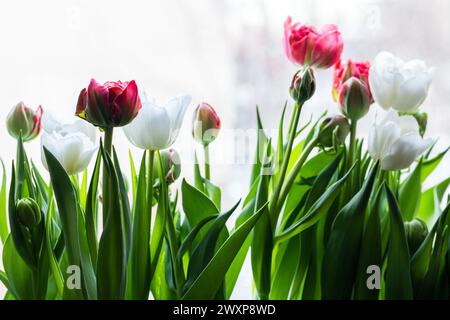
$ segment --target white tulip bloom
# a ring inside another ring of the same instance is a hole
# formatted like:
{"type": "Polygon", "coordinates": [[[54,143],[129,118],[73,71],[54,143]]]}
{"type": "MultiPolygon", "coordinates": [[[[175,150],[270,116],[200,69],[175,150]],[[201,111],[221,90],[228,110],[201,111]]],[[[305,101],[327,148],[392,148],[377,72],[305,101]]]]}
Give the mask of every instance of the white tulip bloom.
{"type": "Polygon", "coordinates": [[[148,100],[144,93],[141,98],[142,103],[142,107],[136,118],[129,124],[123,127],[124,132],[130,142],[134,145],[142,149],[149,150],[160,150],[168,148],[173,144],[177,137],[186,111],[191,101],[191,96],[185,95],[175,97],[163,104],[158,104],[153,100],[148,100]]]}
{"type": "Polygon", "coordinates": [[[423,139],[419,133],[419,127],[414,117],[410,116],[399,116],[396,111],[390,109],[380,124],[374,124],[369,133],[368,147],[369,153],[374,160],[379,160],[383,170],[399,170],[409,167],[414,161],[421,154],[432,145],[434,139],[423,139]]]}
{"type": "Polygon", "coordinates": [[[87,122],[82,120],[78,120],[71,124],[64,124],[60,123],[47,113],[45,113],[42,120],[43,132],[41,136],[41,157],[44,167],[48,170],[47,162],[42,147],[46,147],[60,163],[69,175],[76,174],[83,171],[89,164],[93,156],[97,149],[96,140],[96,128],[87,122]]]}
{"type": "Polygon", "coordinates": [[[372,94],[375,102],[385,109],[393,108],[400,112],[412,112],[416,111],[426,98],[433,74],[435,68],[428,68],[423,60],[413,60],[406,62],[388,52],[383,51],[376,56],[372,65],[369,71],[369,82],[372,94]]]}

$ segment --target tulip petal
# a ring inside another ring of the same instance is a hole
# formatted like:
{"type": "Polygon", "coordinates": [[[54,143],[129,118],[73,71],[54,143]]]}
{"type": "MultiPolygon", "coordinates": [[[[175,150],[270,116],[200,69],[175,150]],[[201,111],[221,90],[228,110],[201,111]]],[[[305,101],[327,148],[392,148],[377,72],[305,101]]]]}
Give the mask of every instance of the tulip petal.
{"type": "Polygon", "coordinates": [[[426,149],[430,147],[433,142],[433,139],[422,139],[418,133],[408,133],[395,141],[391,146],[387,154],[383,159],[381,165],[384,170],[397,170],[404,169],[410,166],[419,155],[423,153],[426,149]]]}
{"type": "Polygon", "coordinates": [[[111,122],[107,119],[109,119],[108,114],[110,114],[109,110],[105,110],[106,106],[108,106],[109,93],[107,88],[98,83],[95,79],[92,78],[87,90],[87,102],[88,106],[85,110],[85,117],[87,120],[95,125],[101,126],[105,124],[111,122]]]}
{"type": "Polygon", "coordinates": [[[124,125],[129,123],[135,118],[142,106],[139,96],[138,92],[138,88],[136,83],[133,79],[128,85],[122,92],[121,94],[117,96],[113,102],[113,118],[114,122],[118,125],[124,125]]]}
{"type": "Polygon", "coordinates": [[[392,106],[397,110],[403,112],[413,112],[417,110],[422,104],[426,98],[431,80],[427,73],[422,73],[411,78],[400,84],[397,90],[397,94],[392,106]]]}
{"type": "Polygon", "coordinates": [[[398,122],[399,125],[401,130],[401,134],[414,133],[418,133],[419,131],[419,126],[417,121],[414,117],[409,115],[407,115],[399,117],[398,122]]]}
{"type": "Polygon", "coordinates": [[[192,100],[190,95],[183,95],[170,99],[164,106],[170,118],[171,125],[170,144],[171,144],[175,141],[177,137],[183,121],[185,113],[188,107],[192,100]]]}

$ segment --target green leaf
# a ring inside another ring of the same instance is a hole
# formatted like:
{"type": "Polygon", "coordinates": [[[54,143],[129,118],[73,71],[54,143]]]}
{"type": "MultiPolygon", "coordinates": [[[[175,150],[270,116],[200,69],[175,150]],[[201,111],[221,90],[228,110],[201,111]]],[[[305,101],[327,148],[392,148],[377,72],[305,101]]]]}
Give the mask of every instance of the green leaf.
{"type": "Polygon", "coordinates": [[[32,282],[32,271],[23,260],[16,250],[11,237],[8,237],[3,248],[3,252],[2,259],[9,285],[8,290],[13,294],[16,299],[23,299],[25,300],[34,298],[33,294],[33,290],[30,290],[30,285],[32,282]]]}
{"type": "Polygon", "coordinates": [[[322,298],[327,299],[350,299],[352,290],[356,275],[363,232],[364,222],[364,215],[369,199],[378,169],[378,162],[359,192],[345,205],[337,215],[333,223],[331,233],[325,251],[322,274],[322,298]]]}
{"type": "MultiPolygon", "coordinates": [[[[81,257],[80,249],[78,223],[78,209],[76,195],[71,181],[64,169],[55,157],[44,147],[43,148],[47,163],[54,192],[62,227],[66,251],[68,256],[69,264],[72,265],[81,266],[80,256],[81,257]]],[[[74,289],[73,292],[77,295],[81,294],[74,289]]]]}
{"type": "Polygon", "coordinates": [[[204,180],[201,174],[200,167],[196,152],[194,150],[194,184],[197,189],[203,192],[205,192],[205,187],[203,182],[204,180]]]}
{"type": "Polygon", "coordinates": [[[440,163],[450,148],[447,148],[447,149],[435,156],[434,158],[425,160],[422,161],[421,184],[422,183],[427,179],[427,178],[435,169],[440,163]]]}
{"type": "Polygon", "coordinates": [[[222,284],[226,273],[250,232],[258,220],[262,216],[267,205],[267,202],[260,210],[253,215],[237,229],[230,236],[223,244],[208,264],[182,297],[185,300],[212,299],[215,295],[222,284]]]}
{"type": "Polygon", "coordinates": [[[374,265],[379,266],[381,270],[382,262],[381,226],[380,219],[380,213],[383,209],[383,203],[384,205],[382,194],[384,190],[380,187],[374,199],[372,208],[369,213],[365,226],[361,248],[358,270],[356,276],[354,295],[354,299],[371,300],[376,300],[379,294],[379,290],[371,289],[367,288],[367,267],[374,265]]]}
{"type": "Polygon", "coordinates": [[[93,173],[90,182],[86,198],[85,215],[85,221],[87,241],[89,248],[90,255],[92,260],[92,264],[95,271],[97,264],[98,247],[97,232],[98,194],[98,187],[100,171],[101,157],[101,151],[99,150],[96,160],[93,173]]]}
{"type": "Polygon", "coordinates": [[[409,221],[413,219],[415,215],[416,210],[419,204],[421,192],[421,180],[422,162],[419,162],[416,167],[401,185],[399,192],[399,201],[400,211],[403,215],[404,221],[409,221]]]}
{"type": "Polygon", "coordinates": [[[420,205],[418,211],[418,217],[425,221],[430,222],[434,216],[435,213],[438,208],[435,207],[435,197],[440,203],[444,195],[450,184],[450,177],[431,187],[421,194],[420,205]]]}
{"type": "Polygon", "coordinates": [[[208,229],[208,230],[197,246],[193,251],[190,257],[186,283],[184,288],[188,288],[198,276],[209,262],[213,256],[216,250],[215,249],[219,239],[220,234],[225,230],[225,224],[226,222],[237,207],[239,205],[240,201],[239,201],[227,212],[219,215],[214,221],[208,229]]]}
{"type": "Polygon", "coordinates": [[[275,237],[275,242],[280,242],[285,241],[300,233],[304,230],[310,227],[316,223],[328,210],[331,206],[338,195],[342,187],[349,176],[354,167],[354,165],[346,174],[346,175],[336,182],[332,184],[314,204],[310,208],[303,216],[288,228],[281,233],[275,237]]]}
{"type": "Polygon", "coordinates": [[[220,188],[215,185],[210,181],[206,179],[203,179],[204,184],[205,186],[205,190],[209,197],[213,202],[217,208],[219,211],[221,207],[221,192],[220,188]]]}
{"type": "Polygon", "coordinates": [[[391,227],[390,234],[390,238],[388,247],[387,264],[385,274],[385,299],[412,299],[413,295],[411,278],[410,259],[409,251],[402,218],[401,212],[394,195],[387,185],[385,184],[388,203],[390,211],[390,222],[391,227]]]}
{"type": "Polygon", "coordinates": [[[270,299],[277,300],[287,300],[291,287],[293,281],[292,281],[298,266],[300,251],[300,244],[299,237],[293,237],[288,241],[280,244],[277,251],[280,255],[279,262],[275,267],[270,293],[270,299]],[[281,246],[286,247],[285,250],[280,250],[281,246]]]}
{"type": "Polygon", "coordinates": [[[136,170],[131,150],[128,150],[129,159],[130,165],[131,178],[132,186],[132,199],[135,199],[136,197],[137,185],[137,177],[136,170]]]}
{"type": "Polygon", "coordinates": [[[130,274],[129,281],[127,284],[130,288],[130,295],[126,298],[135,299],[148,299],[148,295],[150,286],[151,269],[150,250],[151,211],[147,206],[146,187],[146,152],[144,152],[141,162],[137,183],[136,195],[134,203],[134,217],[132,237],[132,243],[130,255],[130,262],[128,271],[130,274]]]}
{"type": "Polygon", "coordinates": [[[6,183],[6,171],[5,166],[2,160],[0,160],[2,168],[2,178],[0,186],[0,237],[3,245],[5,243],[9,233],[7,219],[7,210],[6,183]]]}
{"type": "Polygon", "coordinates": [[[219,213],[219,211],[215,204],[202,192],[196,188],[192,186],[184,179],[183,179],[181,188],[182,192],[182,203],[184,212],[188,220],[189,224],[192,228],[198,223],[205,218],[211,215],[219,213]]]}
{"type": "Polygon", "coordinates": [[[107,217],[101,237],[99,245],[97,267],[97,287],[99,299],[120,299],[124,298],[125,288],[126,250],[125,238],[123,226],[124,223],[123,218],[120,192],[117,174],[110,157],[101,146],[102,157],[105,165],[105,171],[103,174],[108,176],[110,194],[107,217]]]}
{"type": "Polygon", "coordinates": [[[267,142],[267,137],[264,131],[263,125],[261,119],[258,106],[256,106],[257,129],[257,139],[255,155],[254,162],[252,168],[250,182],[250,186],[252,186],[255,180],[256,180],[260,173],[261,169],[261,161],[260,156],[263,152],[265,150],[266,140],[267,142]]]}

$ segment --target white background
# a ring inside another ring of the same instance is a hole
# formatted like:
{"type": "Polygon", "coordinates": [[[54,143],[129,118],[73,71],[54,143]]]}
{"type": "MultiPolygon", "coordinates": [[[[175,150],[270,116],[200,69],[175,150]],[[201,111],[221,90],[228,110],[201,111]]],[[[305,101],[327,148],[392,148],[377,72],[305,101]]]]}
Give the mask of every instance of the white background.
{"type": "MultiPolygon", "coordinates": [[[[292,15],[294,19],[320,26],[326,23],[337,23],[342,33],[345,44],[343,57],[370,60],[381,50],[387,50],[406,59],[419,58],[436,68],[435,78],[422,109],[429,113],[428,136],[439,137],[438,150],[450,144],[450,108],[449,103],[450,75],[450,1],[383,1],[379,0],[353,1],[271,1],[267,0],[183,1],[168,0],[160,1],[111,1],[41,0],[37,1],[1,1],[0,7],[0,119],[4,120],[11,107],[22,100],[33,109],[41,103],[46,112],[50,112],[67,121],[72,121],[79,92],[93,76],[99,81],[136,79],[150,95],[163,100],[178,93],[190,93],[193,97],[193,104],[186,117],[182,134],[174,147],[182,149],[183,173],[190,180],[191,174],[192,145],[189,132],[191,113],[195,103],[205,100],[215,107],[222,120],[224,132],[212,146],[212,160],[218,162],[212,168],[214,181],[222,187],[224,209],[245,195],[248,186],[249,166],[217,160],[232,151],[225,131],[237,128],[255,128],[254,106],[260,105],[266,128],[272,129],[276,127],[281,108],[288,96],[287,89],[295,69],[284,56],[282,49],[283,23],[287,15],[292,15]]],[[[321,71],[317,73],[318,87],[315,97],[308,103],[302,122],[312,113],[316,116],[326,109],[333,113],[339,112],[331,97],[331,71],[321,71]]],[[[8,135],[4,125],[0,125],[0,156],[9,167],[15,151],[15,141],[8,135]]],[[[233,298],[248,298],[252,297],[250,265],[246,263],[233,298]]],[[[114,142],[125,167],[127,162],[127,151],[130,147],[137,158],[142,152],[131,147],[120,130],[116,130],[114,142]]],[[[450,172],[450,162],[448,156],[427,184],[439,181],[440,177],[450,172]]],[[[364,137],[378,109],[375,105],[359,127],[359,135],[364,137]]],[[[25,146],[29,154],[40,165],[39,138],[25,146]]],[[[250,156],[253,148],[245,151],[250,156]]]]}

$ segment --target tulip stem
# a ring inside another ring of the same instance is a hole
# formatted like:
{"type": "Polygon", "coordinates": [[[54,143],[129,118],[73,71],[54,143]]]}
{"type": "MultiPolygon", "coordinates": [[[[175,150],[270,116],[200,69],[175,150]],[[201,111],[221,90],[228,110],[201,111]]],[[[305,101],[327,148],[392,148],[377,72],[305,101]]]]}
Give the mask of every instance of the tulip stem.
{"type": "Polygon", "coordinates": [[[147,193],[147,203],[149,214],[151,220],[151,215],[153,203],[153,177],[154,157],[155,151],[153,150],[149,150],[148,164],[148,168],[147,193]]]}
{"type": "Polygon", "coordinates": [[[357,122],[356,120],[352,120],[351,122],[350,129],[350,141],[348,159],[348,168],[350,168],[352,166],[354,158],[355,147],[356,141],[357,122]]]}
{"type": "MultiPolygon", "coordinates": [[[[107,218],[109,213],[110,191],[110,185],[109,176],[107,173],[107,168],[105,163],[103,164],[102,187],[102,196],[103,218],[103,225],[106,225],[107,218]]],[[[104,128],[104,148],[107,154],[111,157],[112,149],[113,127],[108,128],[104,128]]]]}
{"type": "Polygon", "coordinates": [[[203,146],[204,152],[204,167],[205,179],[210,180],[210,158],[209,149],[209,145],[205,145],[203,146]]]}
{"type": "Polygon", "coordinates": [[[316,138],[309,143],[305,148],[298,159],[293,166],[288,175],[281,191],[280,196],[278,200],[275,208],[275,212],[279,212],[281,209],[286,198],[289,193],[290,189],[301,169],[308,157],[311,152],[317,144],[319,138],[316,138]]]}
{"type": "Polygon", "coordinates": [[[275,189],[270,201],[269,207],[269,211],[272,217],[274,214],[274,210],[276,210],[277,206],[278,199],[281,191],[288,166],[293,145],[295,138],[300,116],[301,112],[302,104],[296,103],[294,108],[293,115],[293,121],[291,122],[286,150],[284,156],[279,176],[279,181],[278,181],[275,189]]]}

